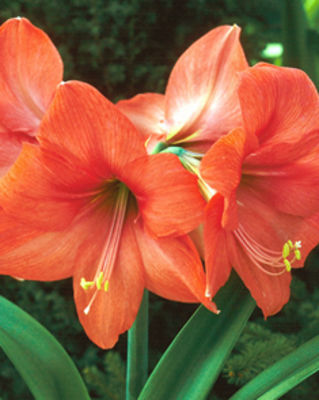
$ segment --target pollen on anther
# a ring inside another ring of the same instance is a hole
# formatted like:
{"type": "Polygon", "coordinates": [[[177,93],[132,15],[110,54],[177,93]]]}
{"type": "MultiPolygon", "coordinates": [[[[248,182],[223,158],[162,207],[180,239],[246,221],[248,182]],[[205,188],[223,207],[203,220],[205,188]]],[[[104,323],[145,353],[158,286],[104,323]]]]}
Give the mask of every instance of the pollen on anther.
{"type": "Polygon", "coordinates": [[[290,248],[291,249],[288,242],[286,242],[283,247],[282,251],[282,255],[283,259],[285,259],[289,256],[290,252],[290,248]]]}
{"type": "Polygon", "coordinates": [[[98,290],[101,290],[102,286],[103,276],[103,272],[101,271],[97,279],[96,280],[96,285],[98,290]]]}
{"type": "Polygon", "coordinates": [[[294,253],[296,260],[299,260],[297,261],[301,260],[301,253],[297,248],[294,252],[294,253]]]}
{"type": "Polygon", "coordinates": [[[84,277],[82,277],[80,282],[80,286],[85,290],[87,290],[96,284],[95,283],[94,281],[86,281],[84,277]]]}
{"type": "Polygon", "coordinates": [[[291,263],[286,259],[283,260],[283,261],[285,265],[286,269],[288,272],[291,271],[291,263]]]}

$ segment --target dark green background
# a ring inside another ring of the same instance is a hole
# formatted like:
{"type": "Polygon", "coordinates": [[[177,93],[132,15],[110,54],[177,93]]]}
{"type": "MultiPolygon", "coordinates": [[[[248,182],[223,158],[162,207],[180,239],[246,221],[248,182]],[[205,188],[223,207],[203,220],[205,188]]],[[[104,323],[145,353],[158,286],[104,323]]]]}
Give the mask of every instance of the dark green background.
{"type": "MultiPolygon", "coordinates": [[[[27,18],[47,32],[61,53],[65,67],[64,79],[78,79],[91,83],[112,101],[130,97],[140,92],[163,92],[170,72],[177,59],[190,44],[211,29],[221,24],[237,24],[243,28],[242,43],[250,64],[262,60],[261,52],[268,42],[281,42],[281,0],[159,0],[155,1],[139,0],[45,0],[0,0],[0,22],[19,15],[27,18]]],[[[319,278],[318,274],[319,260],[318,252],[314,252],[308,260],[306,268],[295,273],[292,288],[292,299],[280,314],[263,322],[260,310],[255,312],[226,366],[210,397],[211,400],[226,399],[240,386],[277,359],[317,333],[319,329],[319,278]]],[[[124,399],[126,336],[122,336],[116,347],[107,353],[90,343],[83,332],[75,313],[70,280],[52,283],[19,282],[7,277],[1,277],[1,294],[13,301],[36,318],[54,334],[67,350],[82,373],[90,389],[92,399],[124,399]]],[[[187,305],[165,301],[151,295],[150,332],[150,367],[151,369],[179,329],[195,309],[196,305],[187,305]]],[[[0,400],[27,400],[32,398],[24,384],[4,355],[0,353],[0,400]]],[[[304,399],[313,399],[314,393],[319,394],[319,379],[314,376],[285,396],[287,400],[304,399]]],[[[316,39],[316,31],[308,32],[316,39]]]]}

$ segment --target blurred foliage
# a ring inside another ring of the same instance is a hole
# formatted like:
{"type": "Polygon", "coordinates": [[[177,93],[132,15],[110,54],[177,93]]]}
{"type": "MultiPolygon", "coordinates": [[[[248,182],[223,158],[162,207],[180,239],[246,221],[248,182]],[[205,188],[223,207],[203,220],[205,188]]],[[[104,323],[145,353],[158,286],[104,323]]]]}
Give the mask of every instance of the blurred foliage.
{"type": "Polygon", "coordinates": [[[296,340],[294,336],[292,337],[277,333],[273,333],[268,329],[256,323],[250,322],[247,325],[236,346],[235,352],[227,362],[224,368],[224,373],[229,383],[240,386],[247,383],[259,373],[292,351],[296,349],[296,340]]]}
{"type": "Polygon", "coordinates": [[[100,397],[98,398],[105,400],[125,400],[125,365],[118,352],[108,351],[103,358],[103,372],[98,369],[95,365],[87,367],[83,370],[83,373],[86,381],[93,386],[100,397]]]}
{"type": "MultiPolygon", "coordinates": [[[[241,40],[249,61],[253,64],[264,59],[270,62],[263,51],[269,43],[281,43],[281,0],[160,0],[153,2],[146,0],[1,0],[0,22],[19,15],[29,19],[48,34],[61,53],[65,67],[65,79],[78,79],[91,83],[113,101],[130,97],[140,92],[164,92],[170,71],[177,59],[190,44],[217,25],[235,23],[243,28],[241,40]]],[[[126,338],[123,334],[113,351],[104,352],[91,343],[84,333],[77,319],[73,301],[72,286],[69,280],[51,283],[35,282],[20,282],[3,276],[1,294],[31,314],[57,338],[69,353],[83,375],[93,399],[104,400],[108,399],[121,400],[124,394],[126,338]]],[[[315,252],[308,258],[308,267],[295,273],[298,277],[293,280],[291,300],[281,313],[264,321],[257,310],[229,359],[209,399],[214,400],[226,400],[238,387],[299,344],[317,334],[319,329],[319,310],[317,306],[319,299],[319,254],[315,252]]],[[[150,369],[152,369],[167,346],[195,309],[195,305],[179,304],[162,300],[152,294],[150,308],[150,369]]],[[[0,400],[33,399],[28,390],[4,354],[0,353],[0,400]]],[[[314,375],[285,396],[287,400],[311,399],[314,393],[319,393],[319,380],[314,375]]],[[[317,8],[308,0],[309,12],[313,13],[309,34],[311,46],[319,54],[318,28],[314,25],[317,18],[317,8]]],[[[272,62],[281,63],[277,55],[272,62]]]]}

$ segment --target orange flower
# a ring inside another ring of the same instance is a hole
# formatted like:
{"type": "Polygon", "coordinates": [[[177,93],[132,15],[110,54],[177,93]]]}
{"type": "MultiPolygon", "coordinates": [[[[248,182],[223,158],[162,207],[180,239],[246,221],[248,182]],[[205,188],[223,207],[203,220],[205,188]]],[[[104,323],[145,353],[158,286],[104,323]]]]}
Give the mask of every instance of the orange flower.
{"type": "Polygon", "coordinates": [[[290,269],[296,267],[301,267],[306,256],[319,240],[318,230],[312,217],[319,209],[319,98],[314,85],[302,71],[261,64],[243,73],[239,91],[244,127],[235,129],[217,141],[204,157],[201,166],[201,175],[210,187],[208,195],[211,199],[206,208],[204,235],[206,250],[207,296],[211,297],[226,283],[233,265],[266,317],[279,311],[289,299],[290,269]]]}
{"type": "Polygon", "coordinates": [[[184,169],[175,155],[170,154],[146,155],[143,139],[131,123],[109,102],[91,86],[78,82],[69,82],[59,86],[54,99],[40,126],[38,137],[40,147],[25,144],[20,157],[1,182],[1,204],[6,213],[0,221],[1,240],[0,249],[0,272],[27,279],[52,280],[73,276],[75,299],[79,318],[91,340],[103,348],[112,347],[116,342],[119,334],[130,328],[138,311],[144,287],[166,298],[187,302],[202,302],[216,313],[216,306],[205,298],[205,277],[201,262],[193,244],[186,234],[202,221],[205,203],[197,189],[196,178],[184,169]]]}
{"type": "Polygon", "coordinates": [[[61,59],[56,49],[46,34],[31,24],[26,18],[15,18],[7,21],[0,26],[0,56],[1,60],[0,71],[0,139],[1,143],[0,158],[0,176],[4,175],[16,159],[21,149],[22,141],[36,142],[34,138],[40,122],[53,97],[57,84],[62,81],[63,65],[61,59]]]}
{"type": "Polygon", "coordinates": [[[129,100],[120,101],[117,106],[134,124],[142,133],[147,141],[148,150],[152,151],[158,142],[163,142],[168,145],[180,145],[201,155],[206,152],[215,141],[234,127],[241,125],[241,117],[237,93],[238,81],[238,73],[248,67],[239,39],[240,30],[239,26],[221,26],[211,31],[192,44],[178,60],[172,71],[167,84],[165,95],[153,93],[140,94],[129,100]]]}

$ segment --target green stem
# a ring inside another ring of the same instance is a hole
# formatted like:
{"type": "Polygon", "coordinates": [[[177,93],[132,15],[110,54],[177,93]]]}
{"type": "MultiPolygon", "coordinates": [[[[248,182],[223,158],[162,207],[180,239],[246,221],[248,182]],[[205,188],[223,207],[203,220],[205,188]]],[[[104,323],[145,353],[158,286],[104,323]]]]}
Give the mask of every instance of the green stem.
{"type": "Polygon", "coordinates": [[[308,43],[308,23],[302,0],[284,0],[282,3],[282,27],[284,50],[284,57],[283,64],[286,66],[294,67],[302,69],[316,82],[315,69],[313,63],[313,55],[308,43]]]}
{"type": "Polygon", "coordinates": [[[148,376],[148,296],[149,298],[148,291],[145,290],[142,302],[136,319],[132,327],[128,332],[127,364],[126,385],[126,400],[136,400],[146,381],[148,376]]]}

